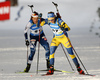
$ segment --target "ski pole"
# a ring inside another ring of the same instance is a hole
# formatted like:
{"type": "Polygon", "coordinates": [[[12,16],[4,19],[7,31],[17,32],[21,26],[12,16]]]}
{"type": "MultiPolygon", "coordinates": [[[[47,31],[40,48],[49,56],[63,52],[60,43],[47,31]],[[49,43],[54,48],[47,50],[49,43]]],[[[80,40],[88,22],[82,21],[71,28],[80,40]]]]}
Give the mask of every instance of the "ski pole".
{"type": "MultiPolygon", "coordinates": [[[[38,74],[38,69],[39,59],[39,55],[40,43],[40,28],[39,31],[39,38],[38,47],[38,51],[37,62],[37,69],[36,73],[38,74]]],[[[33,11],[32,7],[35,7],[32,5],[28,5],[31,9],[32,13],[33,11]]],[[[41,22],[41,21],[40,20],[40,22],[41,22]]]]}
{"type": "MultiPolygon", "coordinates": [[[[38,51],[37,62],[37,73],[38,75],[38,71],[39,61],[39,55],[40,43],[40,29],[39,30],[39,38],[38,47],[38,51]]],[[[39,26],[40,27],[41,19],[42,15],[42,13],[38,14],[41,15],[40,17],[40,21],[39,26]]]]}
{"type": "Polygon", "coordinates": [[[32,5],[28,5],[31,9],[31,10],[33,14],[33,9],[31,8],[35,7],[32,5]]]}
{"type": "Polygon", "coordinates": [[[39,61],[39,55],[40,43],[40,29],[39,32],[39,38],[38,47],[38,51],[37,62],[37,72],[36,72],[38,75],[38,71],[39,61]]]}
{"type": "Polygon", "coordinates": [[[67,59],[69,63],[72,70],[73,72],[74,70],[72,66],[68,57],[64,49],[62,43],[61,46],[67,59]]]}
{"type": "Polygon", "coordinates": [[[58,13],[59,11],[57,7],[59,5],[57,4],[53,2],[52,2],[55,6],[58,13]]]}
{"type": "Polygon", "coordinates": [[[36,72],[38,75],[38,71],[39,61],[39,55],[40,43],[40,29],[39,32],[39,38],[38,47],[38,51],[37,62],[37,72],[36,72]]]}
{"type": "MultiPolygon", "coordinates": [[[[67,59],[69,63],[72,70],[73,72],[74,70],[72,66],[66,53],[61,43],[61,46],[67,59]]],[[[55,6],[58,14],[61,19],[61,16],[60,16],[58,8],[57,9],[58,4],[57,4],[53,2],[52,2],[55,6]]]]}
{"type": "Polygon", "coordinates": [[[27,64],[28,62],[28,45],[27,47],[27,64]]]}
{"type": "MultiPolygon", "coordinates": [[[[79,60],[86,72],[88,74],[87,70],[79,57],[72,45],[70,41],[67,37],[66,35],[66,39],[67,38],[69,42],[72,47],[72,48],[74,51],[79,60]]],[[[56,3],[52,2],[55,6],[58,13],[59,13],[59,11],[57,7],[58,5],[56,3]]],[[[64,31],[63,30],[63,32],[64,32],[64,31]]],[[[65,36],[65,33],[64,34],[65,36]]]]}

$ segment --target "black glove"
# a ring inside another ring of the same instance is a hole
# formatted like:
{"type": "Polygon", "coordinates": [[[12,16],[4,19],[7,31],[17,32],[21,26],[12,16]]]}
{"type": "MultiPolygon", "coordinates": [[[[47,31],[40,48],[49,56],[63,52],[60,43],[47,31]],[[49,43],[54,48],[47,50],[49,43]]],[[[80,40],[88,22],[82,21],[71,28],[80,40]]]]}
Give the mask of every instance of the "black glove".
{"type": "Polygon", "coordinates": [[[30,41],[26,40],[26,46],[29,46],[29,42],[30,41]]]}
{"type": "Polygon", "coordinates": [[[61,27],[61,30],[64,31],[66,29],[63,27],[61,27]]]}

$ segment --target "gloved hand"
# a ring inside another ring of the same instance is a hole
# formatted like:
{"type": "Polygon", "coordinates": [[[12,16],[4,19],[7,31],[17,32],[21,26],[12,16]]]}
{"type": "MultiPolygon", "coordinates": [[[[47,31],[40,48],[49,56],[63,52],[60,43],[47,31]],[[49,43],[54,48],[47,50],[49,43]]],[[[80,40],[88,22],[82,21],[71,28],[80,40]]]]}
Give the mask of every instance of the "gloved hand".
{"type": "Polygon", "coordinates": [[[42,13],[41,12],[38,16],[40,19],[42,17],[42,13]]]}
{"type": "Polygon", "coordinates": [[[61,27],[61,30],[64,31],[66,29],[63,27],[61,27]]]}
{"type": "Polygon", "coordinates": [[[30,41],[26,40],[26,46],[29,46],[29,42],[30,41]]]}

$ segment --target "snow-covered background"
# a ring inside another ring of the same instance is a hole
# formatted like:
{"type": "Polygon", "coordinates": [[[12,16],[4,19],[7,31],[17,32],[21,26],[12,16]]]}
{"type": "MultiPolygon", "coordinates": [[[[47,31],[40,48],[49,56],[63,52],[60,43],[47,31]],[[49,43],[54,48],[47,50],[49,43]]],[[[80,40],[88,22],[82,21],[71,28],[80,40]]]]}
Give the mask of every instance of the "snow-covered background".
{"type": "MultiPolygon", "coordinates": [[[[86,68],[89,73],[96,75],[95,77],[78,75],[75,67],[69,56],[69,58],[76,72],[77,73],[64,73],[54,72],[56,73],[52,76],[45,76],[47,77],[40,76],[40,74],[47,73],[45,72],[41,72],[40,70],[39,75],[37,75],[36,74],[37,55],[37,51],[34,57],[34,58],[30,72],[32,72],[33,73],[23,74],[14,73],[18,71],[23,71],[26,66],[26,48],[24,40],[24,29],[30,18],[31,13],[31,9],[26,5],[30,5],[33,4],[34,6],[34,10],[40,12],[38,13],[43,13],[43,17],[45,18],[47,17],[47,13],[48,11],[52,11],[56,12],[55,6],[52,4],[52,0],[20,0],[18,2],[19,6],[15,7],[11,7],[11,11],[10,20],[6,21],[0,21],[0,80],[100,80],[100,57],[99,59],[100,53],[100,39],[97,34],[96,36],[95,33],[98,32],[99,32],[100,35],[100,29],[97,28],[100,26],[100,22],[98,18],[98,16],[96,12],[98,8],[99,6],[100,8],[100,1],[98,0],[53,0],[56,3],[58,3],[58,8],[63,20],[68,24],[71,29],[72,30],[68,32],[70,38],[73,46],[80,57],[86,68]],[[24,9],[20,12],[20,16],[18,20],[14,20],[19,16],[17,14],[20,9],[23,5],[24,9]],[[90,28],[95,19],[94,27],[92,32],[90,32],[90,28]]],[[[70,71],[72,71],[69,65],[63,52],[61,47],[59,46],[55,54],[55,68],[58,69],[70,71]]],[[[40,48],[40,56],[39,69],[46,69],[45,60],[45,52],[43,48],[41,46],[40,48]]],[[[52,37],[52,33],[48,25],[44,26],[43,27],[44,31],[50,44],[52,37]]],[[[0,2],[3,1],[5,0],[0,0],[0,2]]]]}

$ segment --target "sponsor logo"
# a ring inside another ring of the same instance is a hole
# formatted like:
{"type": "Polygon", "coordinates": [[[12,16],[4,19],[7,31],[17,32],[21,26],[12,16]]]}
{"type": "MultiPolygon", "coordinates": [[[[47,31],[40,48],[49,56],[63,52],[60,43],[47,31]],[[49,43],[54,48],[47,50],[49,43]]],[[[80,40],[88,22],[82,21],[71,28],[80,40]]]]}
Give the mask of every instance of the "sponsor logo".
{"type": "Polygon", "coordinates": [[[59,23],[62,23],[63,21],[64,20],[60,20],[59,23]]]}
{"type": "Polygon", "coordinates": [[[57,43],[54,42],[50,42],[55,44],[57,43]]]}
{"type": "Polygon", "coordinates": [[[36,40],[34,39],[29,40],[31,41],[30,44],[31,42],[30,46],[31,48],[35,47],[32,45],[34,44],[36,40]]]}
{"type": "Polygon", "coordinates": [[[43,36],[42,39],[47,40],[45,36],[43,36]]]}
{"type": "Polygon", "coordinates": [[[37,41],[35,39],[31,39],[30,41],[37,41]]]}
{"type": "Polygon", "coordinates": [[[66,44],[70,41],[68,41],[64,44],[66,44]]]}
{"type": "Polygon", "coordinates": [[[7,2],[1,2],[0,5],[0,20],[6,20],[10,18],[10,1],[5,1],[7,2]]]}
{"type": "Polygon", "coordinates": [[[11,7],[7,6],[8,7],[4,6],[6,7],[0,7],[0,15],[5,14],[9,14],[10,13],[9,8],[11,7]]]}

